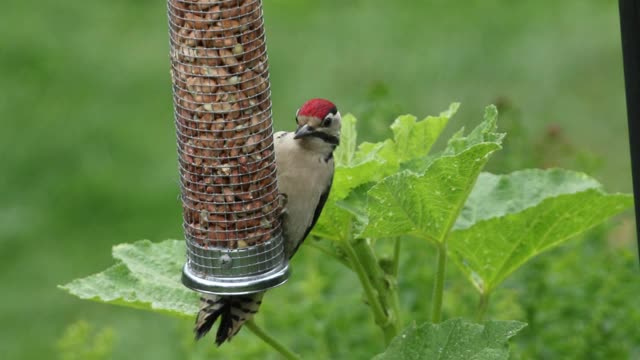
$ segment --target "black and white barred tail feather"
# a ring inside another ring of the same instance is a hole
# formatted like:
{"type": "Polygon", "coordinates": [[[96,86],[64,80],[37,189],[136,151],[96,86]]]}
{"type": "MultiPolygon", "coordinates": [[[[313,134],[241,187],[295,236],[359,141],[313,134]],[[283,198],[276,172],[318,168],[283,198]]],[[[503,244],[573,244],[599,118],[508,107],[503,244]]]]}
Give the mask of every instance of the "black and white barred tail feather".
{"type": "Polygon", "coordinates": [[[196,339],[199,339],[208,333],[219,317],[220,321],[216,335],[216,344],[219,346],[226,341],[230,341],[232,337],[238,333],[244,323],[252,318],[257,312],[260,306],[264,292],[252,294],[236,296],[202,295],[201,299],[200,311],[197,316],[195,329],[196,339]]]}

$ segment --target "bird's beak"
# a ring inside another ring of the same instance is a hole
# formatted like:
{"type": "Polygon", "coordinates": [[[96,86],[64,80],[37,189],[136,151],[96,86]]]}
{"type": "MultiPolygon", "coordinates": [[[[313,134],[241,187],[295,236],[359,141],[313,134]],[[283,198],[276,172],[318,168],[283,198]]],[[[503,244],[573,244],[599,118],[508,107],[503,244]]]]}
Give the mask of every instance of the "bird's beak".
{"type": "Polygon", "coordinates": [[[295,133],[294,139],[299,139],[310,135],[316,130],[314,129],[308,125],[305,124],[297,129],[295,133]]]}

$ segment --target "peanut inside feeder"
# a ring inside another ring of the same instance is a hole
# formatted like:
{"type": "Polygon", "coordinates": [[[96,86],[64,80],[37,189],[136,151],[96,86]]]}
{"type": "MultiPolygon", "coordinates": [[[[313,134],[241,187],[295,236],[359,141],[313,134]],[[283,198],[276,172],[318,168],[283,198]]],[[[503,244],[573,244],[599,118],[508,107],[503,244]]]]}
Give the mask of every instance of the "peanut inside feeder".
{"type": "Polygon", "coordinates": [[[227,294],[259,291],[283,283],[288,275],[282,239],[273,138],[269,77],[261,0],[190,1],[168,0],[171,69],[183,209],[183,223],[188,252],[183,278],[185,285],[200,291],[227,294]]]}

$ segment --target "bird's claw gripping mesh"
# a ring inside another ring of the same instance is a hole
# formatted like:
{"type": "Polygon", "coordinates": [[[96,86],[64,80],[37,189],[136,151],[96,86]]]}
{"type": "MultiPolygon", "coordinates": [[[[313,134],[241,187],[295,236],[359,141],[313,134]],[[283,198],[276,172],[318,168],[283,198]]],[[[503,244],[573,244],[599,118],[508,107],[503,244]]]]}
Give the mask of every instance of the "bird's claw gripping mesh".
{"type": "Polygon", "coordinates": [[[183,210],[183,222],[188,258],[183,275],[185,285],[200,291],[224,294],[256,292],[283,283],[288,275],[280,222],[282,202],[278,192],[273,137],[268,66],[261,0],[186,1],[168,0],[171,70],[183,210]]]}

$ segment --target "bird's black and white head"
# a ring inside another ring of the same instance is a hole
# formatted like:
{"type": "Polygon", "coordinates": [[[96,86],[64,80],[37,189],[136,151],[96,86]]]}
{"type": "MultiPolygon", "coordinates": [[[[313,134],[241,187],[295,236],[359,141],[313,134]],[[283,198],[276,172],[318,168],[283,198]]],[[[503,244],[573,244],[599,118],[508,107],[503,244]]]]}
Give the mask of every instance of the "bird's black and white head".
{"type": "Polygon", "coordinates": [[[315,98],[308,101],[296,112],[296,122],[298,126],[293,139],[299,140],[305,147],[322,152],[330,153],[338,146],[340,138],[341,120],[341,116],[335,105],[328,100],[315,98]]]}

